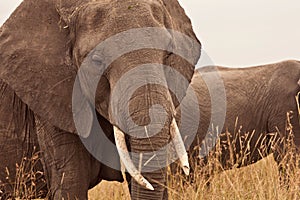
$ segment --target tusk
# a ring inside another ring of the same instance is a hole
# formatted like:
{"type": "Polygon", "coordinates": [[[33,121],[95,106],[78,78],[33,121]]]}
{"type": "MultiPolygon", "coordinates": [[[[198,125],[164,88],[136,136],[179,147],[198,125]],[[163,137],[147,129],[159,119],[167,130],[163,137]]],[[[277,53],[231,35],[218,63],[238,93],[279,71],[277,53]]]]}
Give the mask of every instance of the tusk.
{"type": "Polygon", "coordinates": [[[179,158],[181,168],[182,168],[185,174],[185,175],[189,175],[190,171],[190,168],[188,160],[188,156],[182,139],[180,134],[179,129],[175,120],[175,117],[172,121],[170,131],[173,143],[177,154],[179,158]]]}
{"type": "Polygon", "coordinates": [[[136,168],[133,163],[131,159],[126,145],[125,136],[123,132],[118,128],[114,126],[114,135],[117,149],[120,156],[120,158],[125,167],[129,173],[134,179],[139,184],[147,188],[148,189],[153,191],[154,189],[152,185],[146,180],[136,168]]]}

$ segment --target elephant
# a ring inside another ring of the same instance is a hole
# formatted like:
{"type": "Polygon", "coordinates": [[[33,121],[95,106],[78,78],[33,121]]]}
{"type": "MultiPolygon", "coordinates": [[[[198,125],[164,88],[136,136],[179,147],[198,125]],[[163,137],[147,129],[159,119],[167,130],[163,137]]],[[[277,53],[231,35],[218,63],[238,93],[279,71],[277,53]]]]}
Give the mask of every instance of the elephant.
{"type": "MultiPolygon", "coordinates": [[[[165,199],[168,145],[173,143],[184,173],[189,174],[190,168],[186,151],[175,120],[175,111],[185,95],[201,52],[201,45],[193,31],[191,22],[180,5],[176,0],[159,0],[151,1],[83,0],[79,1],[71,0],[24,0],[0,29],[0,80],[10,88],[14,95],[14,99],[21,104],[20,116],[26,116],[36,133],[37,141],[42,155],[41,159],[49,192],[49,199],[87,199],[87,191],[102,180],[123,181],[120,160],[130,175],[129,185],[132,199],[165,199]]],[[[12,138],[14,133],[11,131],[6,133],[12,138]]],[[[14,108],[13,102],[8,103],[14,108]]]]}
{"type": "MultiPolygon", "coordinates": [[[[225,170],[234,167],[240,167],[249,165],[256,162],[264,157],[273,153],[275,160],[279,165],[284,156],[284,141],[287,141],[291,133],[296,150],[299,153],[300,141],[299,106],[300,78],[300,62],[295,60],[288,60],[281,62],[270,64],[246,68],[229,68],[217,66],[207,66],[196,70],[189,88],[188,93],[194,92],[197,97],[193,102],[188,94],[177,109],[177,113],[176,120],[179,125],[182,117],[186,120],[185,125],[180,127],[180,132],[185,140],[190,140],[189,155],[194,171],[195,165],[202,167],[207,163],[208,155],[216,151],[216,144],[220,144],[219,155],[220,163],[225,170]],[[292,132],[288,129],[292,127],[292,132]],[[199,113],[194,111],[198,109],[199,113]]],[[[210,174],[204,174],[207,178],[209,178],[210,174]]]]}

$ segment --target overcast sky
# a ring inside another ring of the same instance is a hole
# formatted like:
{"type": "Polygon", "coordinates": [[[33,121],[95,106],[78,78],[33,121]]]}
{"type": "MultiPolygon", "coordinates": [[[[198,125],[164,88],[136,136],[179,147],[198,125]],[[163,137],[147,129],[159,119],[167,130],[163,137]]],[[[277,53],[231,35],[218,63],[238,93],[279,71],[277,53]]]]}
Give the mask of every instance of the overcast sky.
{"type": "MultiPolygon", "coordinates": [[[[245,1],[237,0],[179,0],[181,4],[185,9],[188,16],[191,18],[195,31],[203,46],[204,51],[209,55],[215,64],[234,67],[255,65],[273,62],[288,59],[300,59],[300,0],[249,0],[245,1]]],[[[10,14],[21,1],[19,0],[0,0],[0,24],[2,24],[10,14]]]]}

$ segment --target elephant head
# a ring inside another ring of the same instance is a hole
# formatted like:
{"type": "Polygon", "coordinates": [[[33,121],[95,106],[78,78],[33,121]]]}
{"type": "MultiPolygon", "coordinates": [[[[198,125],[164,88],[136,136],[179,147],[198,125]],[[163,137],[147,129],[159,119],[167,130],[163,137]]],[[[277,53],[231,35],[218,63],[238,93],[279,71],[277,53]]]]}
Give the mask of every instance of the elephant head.
{"type": "Polygon", "coordinates": [[[1,29],[0,36],[0,61],[1,67],[0,78],[10,85],[19,97],[38,115],[63,130],[86,137],[90,135],[95,117],[94,112],[99,113],[113,126],[117,148],[123,162],[128,171],[134,179],[132,189],[132,197],[145,199],[150,193],[155,200],[162,197],[165,181],[166,148],[162,148],[173,139],[183,167],[187,174],[189,167],[183,150],[183,146],[174,117],[176,108],[184,97],[194,71],[194,67],[200,55],[201,46],[193,32],[190,21],[176,0],[139,1],[141,0],[128,1],[106,0],[102,1],[83,0],[79,1],[71,0],[48,0],[44,1],[34,0],[24,0],[1,29]],[[133,154],[129,156],[126,139],[133,154]],[[158,191],[152,194],[144,187],[158,191]],[[143,162],[143,168],[137,167],[143,162]]]}

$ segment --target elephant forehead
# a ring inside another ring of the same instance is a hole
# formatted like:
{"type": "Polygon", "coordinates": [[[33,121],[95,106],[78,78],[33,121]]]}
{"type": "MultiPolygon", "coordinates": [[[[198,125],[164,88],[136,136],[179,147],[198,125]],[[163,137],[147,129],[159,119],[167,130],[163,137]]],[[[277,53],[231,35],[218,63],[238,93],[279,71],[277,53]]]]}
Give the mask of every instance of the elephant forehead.
{"type": "MultiPolygon", "coordinates": [[[[71,28],[76,33],[72,34],[77,38],[74,42],[74,52],[80,63],[82,62],[86,55],[90,52],[99,44],[119,33],[132,29],[144,27],[165,27],[167,26],[163,21],[159,22],[153,17],[151,7],[145,2],[136,3],[133,1],[111,1],[111,3],[104,4],[96,2],[97,6],[91,6],[88,4],[78,11],[78,14],[73,17],[73,24],[77,28],[71,28]]],[[[115,50],[110,48],[117,45],[109,45],[102,53],[106,55],[115,50]]],[[[127,41],[127,45],[131,45],[135,42],[134,39],[139,36],[137,35],[130,38],[134,40],[127,41]]],[[[129,37],[121,37],[122,41],[125,41],[129,37]]],[[[114,41],[118,43],[115,37],[114,41]]],[[[161,11],[160,14],[165,15],[161,11]]]]}
{"type": "MultiPolygon", "coordinates": [[[[201,45],[195,36],[190,25],[184,25],[181,23],[190,23],[182,8],[179,5],[177,1],[165,2],[168,4],[173,4],[173,7],[162,5],[161,1],[139,1],[108,1],[100,2],[98,1],[91,3],[85,5],[81,8],[75,14],[70,17],[72,22],[71,27],[76,33],[75,49],[81,62],[88,53],[100,43],[118,34],[132,29],[152,27],[160,27],[169,30],[161,36],[161,32],[157,32],[157,37],[160,37],[169,35],[169,38],[166,38],[167,42],[172,37],[177,44],[172,46],[180,46],[180,48],[184,48],[190,55],[184,57],[192,57],[192,64],[196,64],[200,54],[201,45]],[[177,31],[196,42],[192,42],[184,38],[179,38],[174,32],[168,33],[170,31],[177,31]],[[177,7],[177,12],[174,11],[174,6],[177,7]],[[76,28],[72,28],[72,26],[76,26],[76,28]]],[[[122,41],[128,40],[126,45],[131,45],[135,42],[140,42],[141,35],[137,34],[142,32],[137,30],[132,36],[121,37],[122,41]]],[[[141,34],[149,34],[154,35],[153,31],[147,31],[141,34]]]]}

